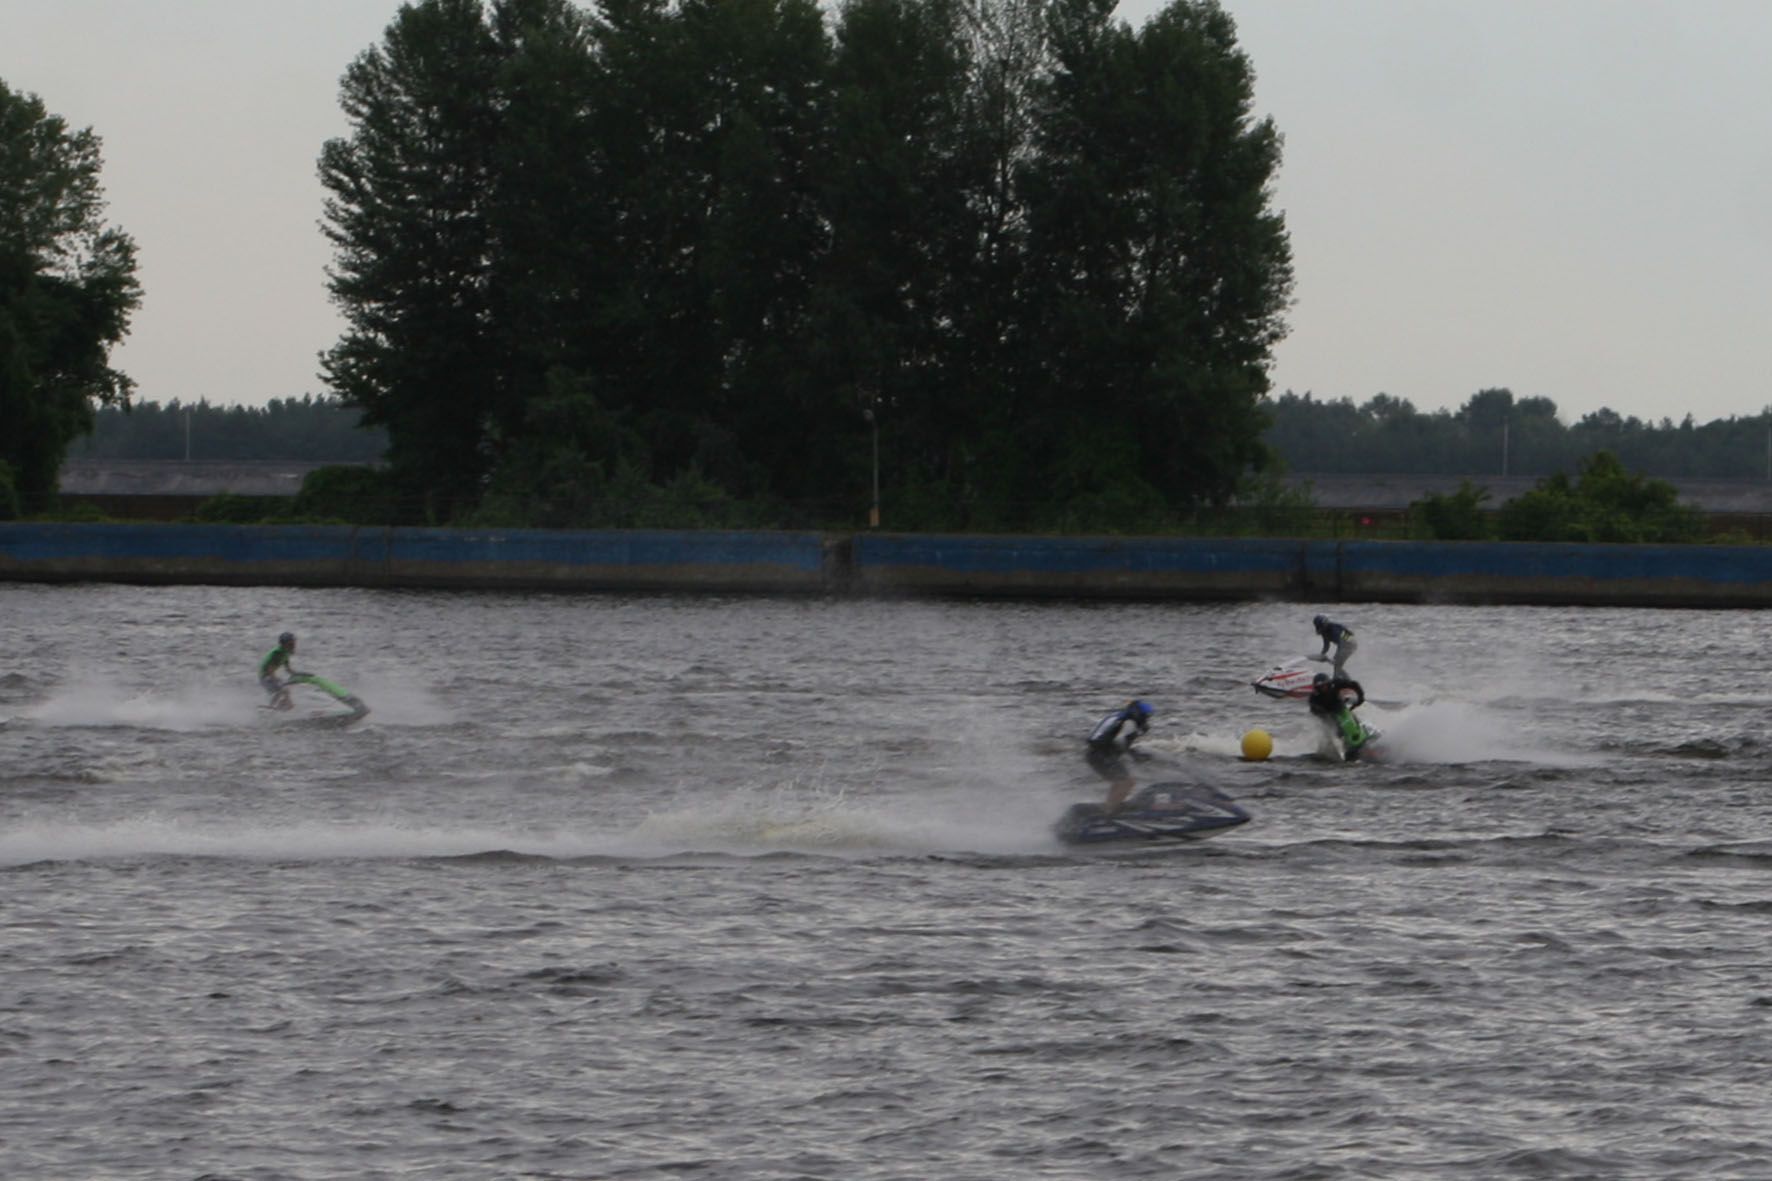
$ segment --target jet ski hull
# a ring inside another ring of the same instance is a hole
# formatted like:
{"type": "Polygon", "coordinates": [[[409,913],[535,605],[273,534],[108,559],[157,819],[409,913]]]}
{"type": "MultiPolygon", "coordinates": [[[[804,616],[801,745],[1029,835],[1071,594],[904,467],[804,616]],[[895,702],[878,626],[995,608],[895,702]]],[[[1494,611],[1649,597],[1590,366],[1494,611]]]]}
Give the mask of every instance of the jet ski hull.
{"type": "Polygon", "coordinates": [[[1313,678],[1316,673],[1323,670],[1318,662],[1310,658],[1301,658],[1275,667],[1250,683],[1257,694],[1274,699],[1307,699],[1313,688],[1313,678]]]}
{"type": "Polygon", "coordinates": [[[1221,791],[1204,785],[1181,783],[1157,783],[1139,790],[1111,815],[1098,803],[1076,803],[1059,820],[1053,829],[1059,841],[1066,846],[1098,848],[1153,848],[1195,842],[1249,822],[1250,814],[1221,791]]]}

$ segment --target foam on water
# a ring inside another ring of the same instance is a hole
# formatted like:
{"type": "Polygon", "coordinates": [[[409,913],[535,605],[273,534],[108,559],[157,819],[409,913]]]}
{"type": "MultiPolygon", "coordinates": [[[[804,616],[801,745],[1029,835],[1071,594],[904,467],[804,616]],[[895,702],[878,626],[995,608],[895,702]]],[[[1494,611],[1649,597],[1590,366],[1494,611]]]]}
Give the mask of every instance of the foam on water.
{"type": "Polygon", "coordinates": [[[489,825],[421,825],[377,820],[330,824],[319,821],[267,824],[249,821],[214,822],[185,819],[144,818],[91,824],[64,822],[25,822],[0,834],[0,866],[17,866],[49,861],[115,861],[163,857],[190,857],[269,861],[386,860],[471,856],[495,851],[556,858],[625,855],[633,844],[620,837],[591,833],[489,825]]]}
{"type": "MultiPolygon", "coordinates": [[[[193,680],[143,690],[89,677],[62,683],[44,700],[19,710],[12,720],[52,727],[131,727],[149,730],[188,732],[253,725],[273,721],[339,714],[342,708],[327,695],[298,685],[292,688],[293,710],[269,712],[257,685],[242,689],[238,684],[193,680]]],[[[440,701],[433,687],[395,679],[378,679],[358,693],[372,708],[371,719],[378,725],[429,726],[446,725],[458,720],[454,711],[440,701]]]]}
{"type": "Polygon", "coordinates": [[[48,699],[20,711],[20,718],[45,726],[124,726],[158,730],[191,731],[252,724],[260,717],[260,699],[217,684],[190,683],[152,691],[136,691],[111,683],[91,681],[61,685],[48,699]]]}
{"type": "Polygon", "coordinates": [[[738,789],[651,814],[629,834],[632,852],[716,851],[734,853],[803,852],[829,854],[896,854],[941,852],[1024,853],[1049,850],[1056,845],[1049,829],[1058,812],[1028,800],[1026,793],[997,786],[958,796],[924,797],[897,794],[864,796],[843,790],[794,783],[767,789],[738,789]]]}

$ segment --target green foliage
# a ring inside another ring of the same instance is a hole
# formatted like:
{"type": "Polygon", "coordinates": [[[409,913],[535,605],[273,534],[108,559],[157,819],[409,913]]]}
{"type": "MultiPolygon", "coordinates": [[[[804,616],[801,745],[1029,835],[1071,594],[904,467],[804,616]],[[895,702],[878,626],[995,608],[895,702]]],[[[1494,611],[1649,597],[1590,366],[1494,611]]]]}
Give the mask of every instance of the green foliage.
{"type": "Polygon", "coordinates": [[[1677,492],[1671,484],[1627,471],[1619,460],[1608,452],[1598,452],[1584,462],[1578,480],[1572,483],[1562,472],[1540,482],[1533,490],[1503,505],[1498,516],[1499,534],[1505,540],[1597,542],[1691,542],[1703,538],[1703,520],[1695,510],[1677,503],[1677,492]]]}
{"type": "Polygon", "coordinates": [[[866,509],[875,463],[897,527],[1037,528],[1063,521],[1127,530],[1230,498],[1244,472],[1263,466],[1265,370],[1291,284],[1289,245],[1266,194],[1279,162],[1279,133],[1252,115],[1252,71],[1221,8],[1207,0],[1177,0],[1134,31],[1102,0],[848,0],[827,17],[815,0],[607,0],[588,18],[563,0],[414,0],[346,74],[340,92],[351,134],[325,145],[326,229],[336,251],[331,286],[348,328],[324,363],[329,387],[386,432],[394,477],[428,497],[435,518],[565,523],[615,515],[735,520],[790,502],[804,515],[845,525],[866,509]]]}
{"type": "Polygon", "coordinates": [[[527,498],[508,490],[490,492],[464,523],[481,528],[589,528],[684,529],[781,527],[782,517],[770,508],[747,504],[736,499],[692,467],[662,485],[649,481],[639,467],[621,460],[606,478],[598,466],[582,463],[582,453],[560,453],[562,468],[545,474],[558,477],[545,497],[527,498]],[[562,487],[571,491],[562,497],[562,487]]]}
{"type": "Polygon", "coordinates": [[[20,516],[21,506],[11,465],[0,460],[0,520],[15,520],[20,516]]]}
{"type": "Polygon", "coordinates": [[[111,519],[97,505],[85,502],[70,504],[60,501],[44,512],[31,514],[31,519],[37,521],[60,523],[105,523],[111,519]]]}
{"type": "Polygon", "coordinates": [[[403,523],[403,501],[393,476],[384,470],[360,466],[330,465],[313,470],[306,475],[290,509],[292,514],[301,518],[332,520],[361,525],[390,525],[403,523]]]}
{"type": "Polygon", "coordinates": [[[221,493],[203,501],[194,512],[196,520],[203,523],[242,524],[261,523],[278,519],[283,516],[288,504],[286,498],[270,496],[253,496],[230,493],[221,493]]]}
{"type": "Polygon", "coordinates": [[[1490,537],[1493,531],[1489,515],[1482,506],[1491,497],[1487,489],[1475,486],[1467,478],[1452,494],[1434,494],[1410,504],[1410,516],[1416,532],[1428,539],[1441,540],[1481,540],[1490,537]]]}
{"type": "Polygon", "coordinates": [[[10,465],[15,489],[28,503],[46,499],[54,493],[58,470],[70,442],[92,427],[93,403],[127,403],[133,382],[108,364],[110,349],[126,335],[131,314],[140,302],[133,240],[103,223],[100,142],[90,129],[73,131],[34,95],[16,93],[0,81],[0,460],[10,465]]]}

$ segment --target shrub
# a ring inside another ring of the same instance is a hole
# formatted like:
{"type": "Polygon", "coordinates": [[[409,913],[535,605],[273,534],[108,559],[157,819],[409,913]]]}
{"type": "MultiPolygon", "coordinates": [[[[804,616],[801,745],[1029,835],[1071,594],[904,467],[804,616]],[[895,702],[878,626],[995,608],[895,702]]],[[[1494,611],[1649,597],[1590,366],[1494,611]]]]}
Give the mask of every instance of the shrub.
{"type": "Polygon", "coordinates": [[[1613,454],[1601,450],[1584,461],[1578,482],[1573,483],[1561,472],[1540,482],[1535,488],[1503,506],[1498,517],[1501,537],[1507,540],[1582,542],[1690,542],[1702,539],[1705,525],[1697,510],[1678,504],[1677,491],[1670,483],[1627,471],[1613,454]]]}
{"type": "Polygon", "coordinates": [[[1433,540],[1480,540],[1488,538],[1493,531],[1489,516],[1481,505],[1491,496],[1487,489],[1475,486],[1468,479],[1462,481],[1458,490],[1450,494],[1434,494],[1410,504],[1411,521],[1421,535],[1433,540]]]}
{"type": "Polygon", "coordinates": [[[206,523],[247,524],[263,523],[281,515],[287,506],[285,498],[270,496],[253,496],[230,493],[221,493],[202,502],[195,511],[195,520],[206,523]]]}
{"type": "Polygon", "coordinates": [[[387,525],[400,523],[399,507],[401,502],[391,477],[385,470],[360,465],[330,465],[315,469],[306,475],[292,506],[292,513],[300,517],[333,520],[362,525],[387,525]]]}

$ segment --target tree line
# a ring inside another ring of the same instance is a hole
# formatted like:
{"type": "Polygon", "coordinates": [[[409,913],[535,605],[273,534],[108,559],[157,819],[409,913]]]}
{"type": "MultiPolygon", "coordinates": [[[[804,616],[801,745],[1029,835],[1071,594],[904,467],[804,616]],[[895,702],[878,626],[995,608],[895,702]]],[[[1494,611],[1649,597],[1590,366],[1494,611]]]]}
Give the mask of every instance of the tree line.
{"type": "Polygon", "coordinates": [[[1772,479],[1772,411],[1697,424],[1689,413],[1678,423],[1666,417],[1655,423],[1601,408],[1565,426],[1554,401],[1545,397],[1516,398],[1507,388],[1478,391],[1455,411],[1419,412],[1409,400],[1380,394],[1359,405],[1349,398],[1322,400],[1288,391],[1267,403],[1272,422],[1264,437],[1292,472],[1334,474],[1547,475],[1576,472],[1592,455],[1607,452],[1629,469],[1664,478],[1772,479]]]}
{"type": "MultiPolygon", "coordinates": [[[[1566,426],[1549,398],[1516,399],[1503,389],[1480,391],[1455,410],[1418,412],[1409,401],[1379,395],[1360,405],[1348,398],[1325,400],[1289,392],[1261,403],[1269,421],[1262,436],[1286,470],[1294,473],[1484,475],[1540,476],[1576,472],[1594,454],[1607,451],[1631,470],[1662,478],[1768,479],[1772,415],[1733,416],[1699,424],[1690,417],[1652,422],[1601,408],[1566,426]]],[[[92,433],[71,445],[75,457],[134,459],[268,459],[373,463],[383,459],[388,443],[385,430],[360,426],[361,412],[331,396],[272,399],[265,407],[145,401],[97,408],[92,433]]]]}
{"type": "Polygon", "coordinates": [[[384,432],[359,426],[360,412],[334,398],[307,396],[272,400],[262,407],[211,404],[205,399],[193,403],[138,401],[128,406],[101,407],[96,413],[92,433],[73,444],[68,455],[76,458],[162,460],[291,460],[348,463],[374,463],[381,460],[388,444],[384,432]]]}

